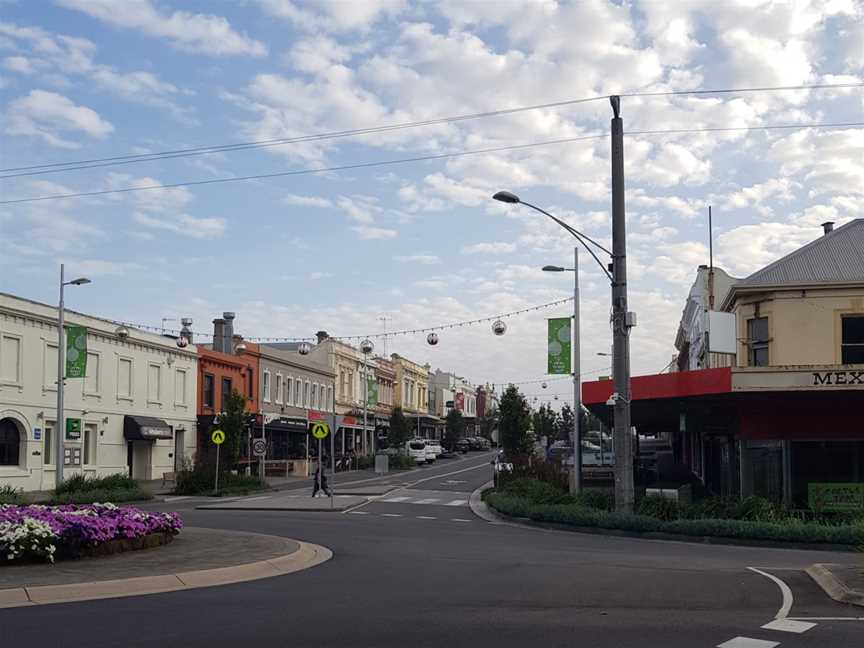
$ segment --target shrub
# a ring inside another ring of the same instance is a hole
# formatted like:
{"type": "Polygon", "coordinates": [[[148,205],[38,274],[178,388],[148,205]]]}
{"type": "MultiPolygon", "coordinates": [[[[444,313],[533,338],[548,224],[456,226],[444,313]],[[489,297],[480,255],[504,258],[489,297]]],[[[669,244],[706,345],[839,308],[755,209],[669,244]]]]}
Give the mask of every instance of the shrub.
{"type": "Polygon", "coordinates": [[[417,465],[416,461],[411,457],[402,453],[389,456],[389,466],[394,469],[410,469],[416,467],[417,465]]]}
{"type": "Polygon", "coordinates": [[[22,489],[16,489],[10,485],[2,485],[0,488],[0,505],[7,504],[24,504],[25,500],[22,489]]]}
{"type": "Polygon", "coordinates": [[[358,455],[355,459],[355,465],[357,469],[362,470],[368,469],[374,466],[374,456],[368,455],[358,455]]]}
{"type": "Polygon", "coordinates": [[[86,476],[82,474],[77,474],[65,480],[59,487],[54,490],[55,495],[60,495],[67,493],[101,490],[128,489],[136,489],[139,487],[137,482],[126,474],[120,473],[110,475],[102,477],[86,476]]]}
{"type": "Polygon", "coordinates": [[[566,494],[563,490],[549,483],[535,479],[526,477],[515,477],[504,481],[502,479],[501,492],[512,496],[525,498],[535,503],[561,503],[557,500],[566,494]]]}
{"type": "Polygon", "coordinates": [[[675,520],[679,518],[680,512],[678,503],[660,495],[653,494],[644,496],[637,501],[636,508],[636,512],[641,515],[651,517],[665,521],[675,520]]]}
{"type": "Polygon", "coordinates": [[[751,496],[742,500],[739,504],[736,511],[735,519],[743,520],[762,521],[773,521],[790,517],[786,513],[772,502],[764,498],[755,496],[751,496]]]}
{"type": "Polygon", "coordinates": [[[148,491],[136,486],[135,488],[95,489],[65,492],[59,495],[55,495],[51,500],[53,504],[87,504],[111,502],[112,503],[147,500],[152,499],[153,495],[148,491]]]}
{"type": "MultiPolygon", "coordinates": [[[[202,464],[194,467],[190,465],[185,466],[182,470],[177,473],[176,478],[174,493],[180,495],[213,494],[215,483],[215,466],[211,464],[202,464]]],[[[247,476],[243,474],[220,473],[218,495],[249,492],[267,489],[269,485],[256,476],[247,476]]]]}
{"type": "Polygon", "coordinates": [[[608,492],[599,490],[589,490],[582,490],[575,498],[577,504],[589,508],[608,511],[614,510],[614,495],[608,492]]]}

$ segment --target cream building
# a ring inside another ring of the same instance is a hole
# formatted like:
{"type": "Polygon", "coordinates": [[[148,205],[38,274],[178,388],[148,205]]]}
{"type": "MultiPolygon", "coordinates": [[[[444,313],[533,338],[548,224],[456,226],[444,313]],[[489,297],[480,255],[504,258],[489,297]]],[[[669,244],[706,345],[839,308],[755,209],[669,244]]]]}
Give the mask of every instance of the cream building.
{"type": "Polygon", "coordinates": [[[422,365],[407,359],[393,352],[391,358],[395,373],[394,406],[400,406],[405,416],[408,420],[408,428],[418,437],[431,437],[434,433],[434,428],[437,421],[430,409],[430,368],[428,364],[422,365]]]}
{"type": "MultiPolygon", "coordinates": [[[[120,328],[112,322],[66,310],[66,325],[79,325],[87,328],[87,370],[85,379],[66,379],[64,413],[67,420],[64,453],[64,476],[124,473],[143,480],[157,479],[179,467],[185,459],[194,457],[196,438],[197,353],[194,345],[181,349],[173,339],[133,329],[120,328]]],[[[0,292],[0,484],[29,491],[48,490],[55,486],[57,370],[57,308],[0,292]]]]}

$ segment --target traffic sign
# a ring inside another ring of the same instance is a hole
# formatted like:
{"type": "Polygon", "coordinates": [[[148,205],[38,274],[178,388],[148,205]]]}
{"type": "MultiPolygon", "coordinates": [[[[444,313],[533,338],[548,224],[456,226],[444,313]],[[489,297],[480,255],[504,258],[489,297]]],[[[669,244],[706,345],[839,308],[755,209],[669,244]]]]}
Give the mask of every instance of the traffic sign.
{"type": "Polygon", "coordinates": [[[211,439],[214,444],[218,446],[222,444],[225,440],[225,433],[220,429],[216,429],[218,430],[214,430],[211,436],[211,439]]]}
{"type": "Polygon", "coordinates": [[[322,440],[328,436],[329,432],[329,427],[325,422],[318,421],[313,423],[311,429],[312,435],[315,439],[322,440]]]}
{"type": "Polygon", "coordinates": [[[253,453],[257,456],[266,456],[266,442],[263,438],[258,438],[254,440],[252,445],[253,449],[253,453]]]}

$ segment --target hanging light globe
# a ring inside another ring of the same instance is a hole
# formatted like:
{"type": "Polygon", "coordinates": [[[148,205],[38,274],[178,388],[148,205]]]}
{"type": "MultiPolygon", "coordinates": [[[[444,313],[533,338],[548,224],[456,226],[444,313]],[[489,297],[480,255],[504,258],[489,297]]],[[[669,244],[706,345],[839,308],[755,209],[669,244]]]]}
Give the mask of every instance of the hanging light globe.
{"type": "Polygon", "coordinates": [[[544,389],[548,388],[547,387],[547,383],[545,382],[543,382],[541,386],[544,389]]]}
{"type": "Polygon", "coordinates": [[[506,324],[501,320],[496,320],[492,325],[492,330],[495,335],[500,336],[504,335],[507,329],[506,324]]]}
{"type": "Polygon", "coordinates": [[[360,347],[361,351],[365,354],[371,353],[374,349],[374,345],[369,339],[365,339],[361,342],[360,347]]]}
{"type": "Polygon", "coordinates": [[[301,355],[308,355],[311,351],[311,345],[307,342],[301,342],[298,346],[298,353],[301,355]]]}
{"type": "Polygon", "coordinates": [[[432,332],[427,335],[427,342],[429,345],[434,346],[438,344],[439,338],[437,334],[433,332],[432,332]]]}

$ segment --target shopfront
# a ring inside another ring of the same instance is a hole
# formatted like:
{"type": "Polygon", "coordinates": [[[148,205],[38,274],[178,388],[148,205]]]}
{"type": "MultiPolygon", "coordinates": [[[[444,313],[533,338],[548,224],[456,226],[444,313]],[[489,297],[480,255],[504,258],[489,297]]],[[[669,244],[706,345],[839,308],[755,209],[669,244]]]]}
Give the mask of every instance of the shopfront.
{"type": "Polygon", "coordinates": [[[127,463],[129,474],[133,479],[148,480],[158,478],[154,474],[153,468],[154,462],[154,450],[157,440],[174,440],[174,434],[171,426],[163,420],[154,417],[125,415],[124,419],[123,432],[127,445],[127,463]]]}

